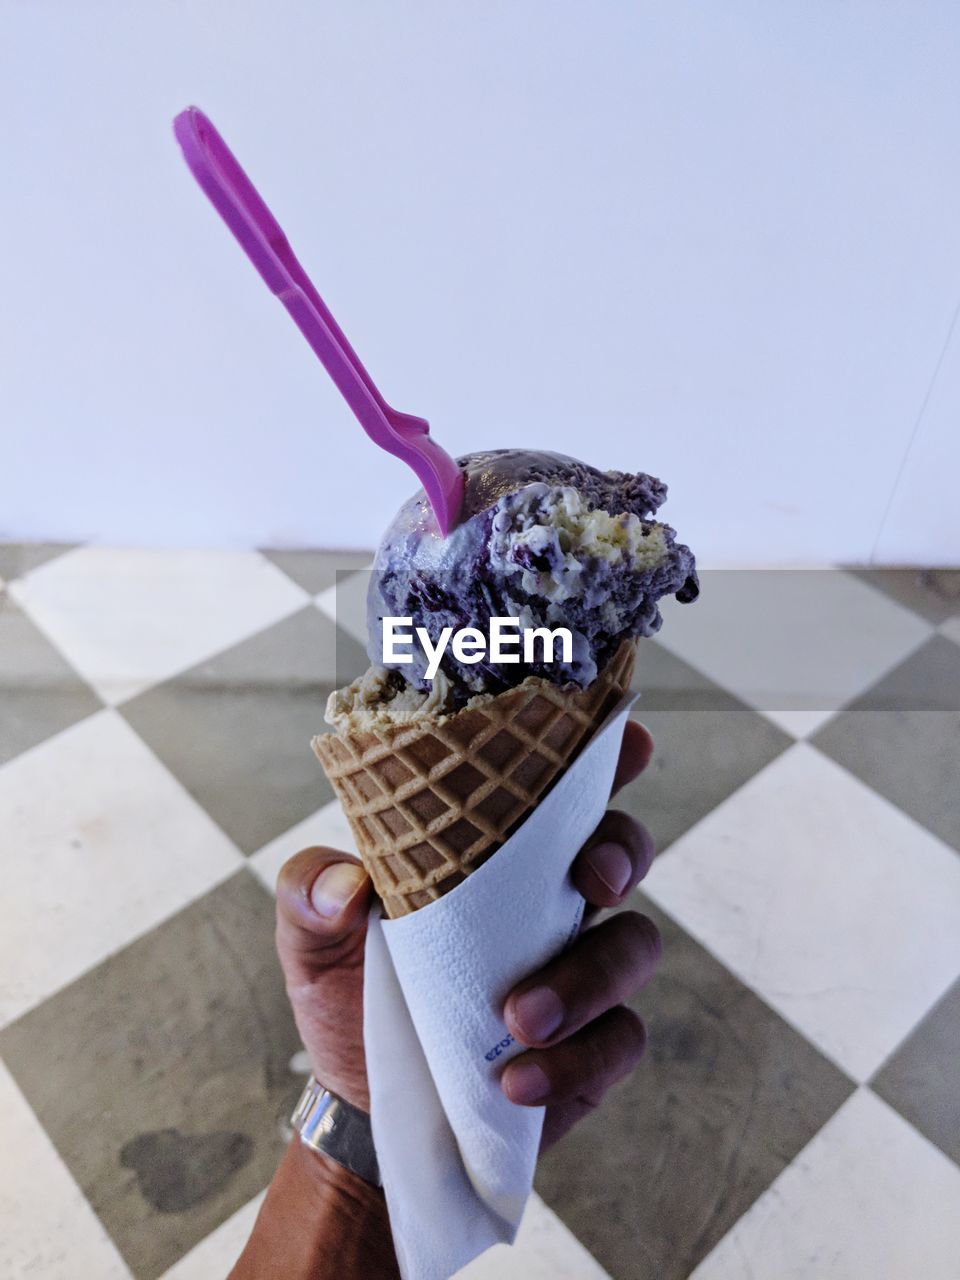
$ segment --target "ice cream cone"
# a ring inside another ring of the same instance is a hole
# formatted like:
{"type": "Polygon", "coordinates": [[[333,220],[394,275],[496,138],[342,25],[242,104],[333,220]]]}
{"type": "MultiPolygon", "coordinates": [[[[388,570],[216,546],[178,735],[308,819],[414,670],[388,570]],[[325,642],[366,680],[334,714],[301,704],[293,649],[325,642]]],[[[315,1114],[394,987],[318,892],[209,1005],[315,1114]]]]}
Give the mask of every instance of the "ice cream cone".
{"type": "Polygon", "coordinates": [[[492,855],[529,814],[581,750],[630,685],[636,642],[626,640],[591,685],[583,690],[535,679],[453,714],[372,731],[340,730],[313,738],[312,746],[350,821],[359,852],[390,919],[407,914],[445,895],[492,855]]]}

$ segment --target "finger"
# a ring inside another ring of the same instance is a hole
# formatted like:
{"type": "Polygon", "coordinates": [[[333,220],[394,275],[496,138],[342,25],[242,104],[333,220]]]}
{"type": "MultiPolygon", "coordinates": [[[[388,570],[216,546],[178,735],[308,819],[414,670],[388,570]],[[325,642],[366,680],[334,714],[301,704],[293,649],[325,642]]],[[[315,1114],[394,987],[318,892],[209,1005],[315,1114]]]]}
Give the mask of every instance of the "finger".
{"type": "Polygon", "coordinates": [[[652,977],[661,956],[660,934],[652,920],[638,913],[622,911],[581,935],[573,945],[538,972],[520,983],[507,998],[503,1015],[514,1038],[526,1046],[541,1048],[556,1044],[635,994],[652,977]]]}
{"type": "Polygon", "coordinates": [[[647,767],[652,756],[654,747],[653,740],[648,730],[637,721],[628,721],[625,727],[621,749],[611,790],[611,796],[616,794],[618,790],[632,781],[647,767]]]}
{"type": "Polygon", "coordinates": [[[356,943],[358,932],[367,919],[372,896],[371,882],[359,861],[348,853],[324,847],[312,847],[299,852],[282,867],[277,881],[277,940],[282,959],[295,956],[321,967],[336,963],[346,948],[356,943]]]}
{"type": "Polygon", "coordinates": [[[644,1023],[633,1011],[622,1005],[611,1009],[577,1033],[552,1048],[529,1051],[508,1063],[501,1077],[501,1087],[511,1102],[526,1106],[580,1103],[592,1108],[598,1105],[609,1088],[633,1070],[643,1053],[647,1041],[644,1023]]]}
{"type": "Polygon", "coordinates": [[[625,813],[611,809],[606,813],[593,834],[575,859],[571,872],[573,883],[589,904],[601,907],[611,907],[619,904],[646,874],[653,861],[655,850],[652,838],[646,828],[625,813]]]}
{"type": "Polygon", "coordinates": [[[546,1151],[583,1119],[595,1110],[594,1103],[583,1097],[575,1097],[563,1102],[550,1103],[546,1106],[539,1149],[541,1155],[546,1151]]]}

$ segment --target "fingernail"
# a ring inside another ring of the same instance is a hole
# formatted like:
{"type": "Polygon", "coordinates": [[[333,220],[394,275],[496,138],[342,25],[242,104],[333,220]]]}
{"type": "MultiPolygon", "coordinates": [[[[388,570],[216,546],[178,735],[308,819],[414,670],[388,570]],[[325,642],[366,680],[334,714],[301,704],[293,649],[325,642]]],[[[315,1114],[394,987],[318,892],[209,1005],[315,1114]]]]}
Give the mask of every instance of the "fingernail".
{"type": "Polygon", "coordinates": [[[632,874],[632,864],[628,854],[621,844],[606,842],[597,845],[589,852],[589,863],[594,872],[612,894],[619,897],[626,889],[632,874]]]}
{"type": "Polygon", "coordinates": [[[545,1074],[539,1066],[533,1063],[518,1063],[510,1067],[508,1075],[508,1094],[513,1102],[521,1104],[533,1104],[543,1099],[549,1094],[549,1082],[545,1074]]]}
{"type": "Polygon", "coordinates": [[[564,1014],[563,1005],[558,995],[547,986],[527,991],[515,999],[513,1005],[514,1018],[529,1041],[542,1041],[549,1037],[561,1024],[564,1014]]]}
{"type": "Polygon", "coordinates": [[[353,863],[334,863],[323,870],[314,882],[311,891],[311,901],[314,908],[324,918],[332,918],[341,912],[360,887],[365,875],[363,868],[353,863]]]}

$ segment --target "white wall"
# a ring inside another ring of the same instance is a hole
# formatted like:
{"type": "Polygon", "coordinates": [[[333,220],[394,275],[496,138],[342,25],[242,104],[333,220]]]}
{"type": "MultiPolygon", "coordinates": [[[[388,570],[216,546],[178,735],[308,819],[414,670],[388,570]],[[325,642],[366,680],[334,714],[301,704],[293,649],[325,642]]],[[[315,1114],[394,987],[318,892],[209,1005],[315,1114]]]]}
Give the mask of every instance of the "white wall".
{"type": "Polygon", "coordinates": [[[450,452],[520,442],[664,475],[673,490],[666,512],[706,561],[960,560],[960,522],[954,514],[960,393],[960,324],[943,352],[960,296],[960,9],[949,0],[561,2],[557,0],[166,0],[150,5],[118,0],[1,0],[0,95],[4,127],[0,264],[0,537],[76,538],[125,543],[369,545],[414,482],[404,466],[370,446],[279,304],[273,301],[189,176],[169,131],[175,111],[194,102],[210,113],[276,211],[309,271],[393,404],[427,416],[450,452]]]}

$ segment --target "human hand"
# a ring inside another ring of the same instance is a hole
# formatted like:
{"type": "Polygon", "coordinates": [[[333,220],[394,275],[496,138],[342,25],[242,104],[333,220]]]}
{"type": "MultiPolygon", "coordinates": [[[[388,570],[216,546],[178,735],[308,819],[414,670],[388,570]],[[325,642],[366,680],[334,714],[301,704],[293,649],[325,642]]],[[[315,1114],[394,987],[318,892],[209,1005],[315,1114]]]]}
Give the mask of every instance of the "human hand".
{"type": "MultiPolygon", "coordinates": [[[[632,1070],[644,1049],[643,1022],[622,1003],[650,978],[660,954],[659,936],[653,923],[634,912],[623,912],[585,931],[565,952],[517,985],[506,1001],[505,1015],[509,1030],[528,1050],[510,1062],[502,1074],[502,1088],[514,1103],[547,1106],[542,1150],[599,1103],[607,1088],[632,1070]],[[547,992],[527,1001],[532,992],[547,992]]],[[[363,1110],[370,1110],[362,1032],[363,957],[367,917],[373,897],[371,882],[356,858],[334,849],[316,847],[299,852],[282,867],[277,886],[277,947],[295,1019],[314,1072],[323,1085],[363,1110]]],[[[570,875],[587,902],[587,922],[600,909],[620,904],[650,867],[654,851],[647,832],[625,814],[609,811],[575,860],[570,875]]],[[[645,729],[630,721],[624,736],[613,792],[638,775],[650,760],[653,742],[645,729]]]]}
{"type": "MultiPolygon", "coordinates": [[[[624,812],[609,809],[571,867],[573,883],[586,900],[585,927],[574,943],[540,970],[519,983],[507,998],[504,1014],[509,1031],[528,1051],[510,1060],[500,1079],[505,1094],[516,1104],[546,1107],[541,1153],[599,1105],[608,1089],[635,1069],[647,1043],[644,1023],[624,1003],[651,979],[661,956],[660,932],[647,916],[625,910],[591,926],[600,909],[620,905],[650,868],[655,850],[648,831],[624,812]]],[[[628,721],[611,794],[641,774],[652,756],[653,743],[646,728],[628,721]]]]}

